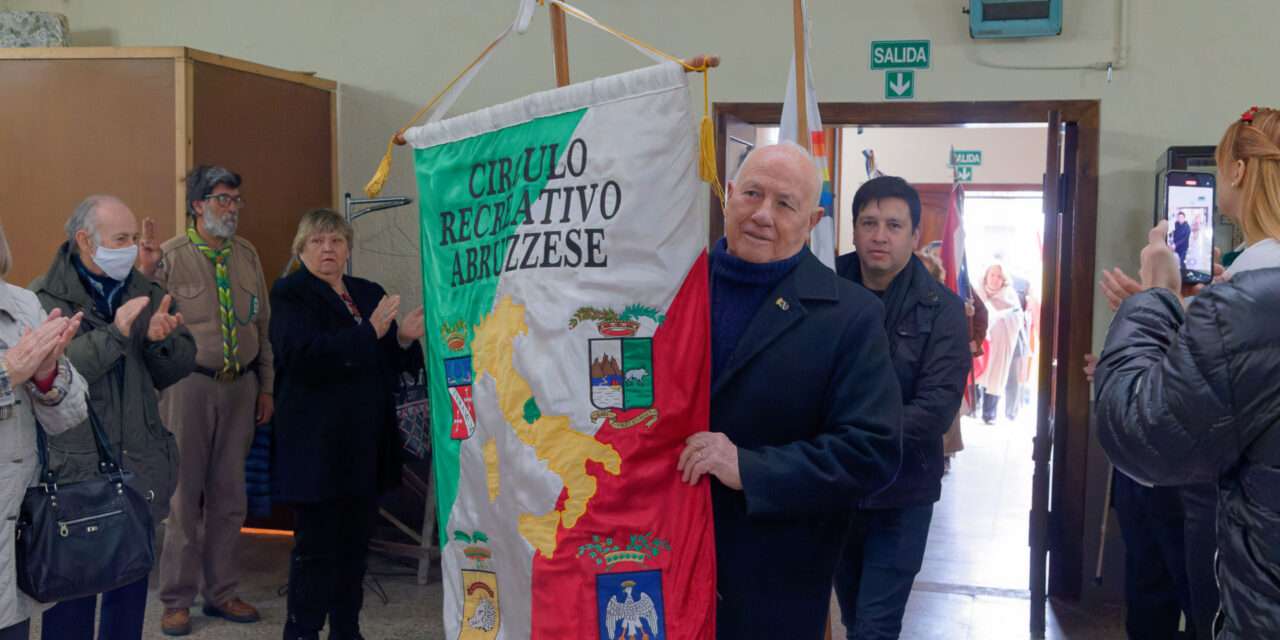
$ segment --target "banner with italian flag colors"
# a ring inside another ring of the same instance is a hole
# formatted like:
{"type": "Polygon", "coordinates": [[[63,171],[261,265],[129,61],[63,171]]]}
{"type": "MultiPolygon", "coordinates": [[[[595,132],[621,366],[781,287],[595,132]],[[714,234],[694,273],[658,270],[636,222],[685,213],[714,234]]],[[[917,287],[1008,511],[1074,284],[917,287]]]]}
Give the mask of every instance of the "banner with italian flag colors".
{"type": "Polygon", "coordinates": [[[710,639],[714,637],[715,557],[709,489],[681,484],[675,465],[685,438],[708,427],[709,364],[706,190],[697,175],[697,139],[684,70],[668,64],[557,89],[408,131],[420,193],[421,234],[432,432],[444,574],[444,618],[448,639],[710,639]]]}

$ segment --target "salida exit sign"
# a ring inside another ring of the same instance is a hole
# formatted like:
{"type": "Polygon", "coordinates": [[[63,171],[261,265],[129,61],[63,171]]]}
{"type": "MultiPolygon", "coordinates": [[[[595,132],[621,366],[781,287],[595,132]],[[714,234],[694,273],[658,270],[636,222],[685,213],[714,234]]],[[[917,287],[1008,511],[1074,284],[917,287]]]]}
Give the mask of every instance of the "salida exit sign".
{"type": "Polygon", "coordinates": [[[891,40],[889,41],[872,41],[870,52],[870,69],[875,70],[898,69],[926,69],[930,67],[931,59],[931,44],[929,40],[891,40]]]}

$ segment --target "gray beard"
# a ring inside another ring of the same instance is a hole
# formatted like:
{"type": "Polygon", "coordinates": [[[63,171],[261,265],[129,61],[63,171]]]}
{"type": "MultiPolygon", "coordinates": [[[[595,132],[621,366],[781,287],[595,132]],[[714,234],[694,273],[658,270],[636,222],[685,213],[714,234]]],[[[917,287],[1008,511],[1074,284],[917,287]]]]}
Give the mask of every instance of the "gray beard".
{"type": "Polygon", "coordinates": [[[235,235],[238,219],[238,214],[230,214],[224,218],[220,218],[216,215],[206,210],[202,217],[205,229],[211,234],[216,237],[224,239],[228,239],[235,235]]]}

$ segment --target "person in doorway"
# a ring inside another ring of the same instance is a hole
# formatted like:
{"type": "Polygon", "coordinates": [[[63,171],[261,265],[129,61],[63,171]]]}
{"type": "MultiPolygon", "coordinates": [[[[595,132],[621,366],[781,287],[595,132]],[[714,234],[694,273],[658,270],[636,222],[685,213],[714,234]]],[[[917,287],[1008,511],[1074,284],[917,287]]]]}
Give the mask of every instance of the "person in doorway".
{"type": "MultiPolygon", "coordinates": [[[[1141,254],[1141,290],[1124,299],[1109,331],[1095,380],[1098,439],[1116,467],[1138,480],[1157,485],[1217,484],[1218,493],[1216,524],[1218,582],[1221,588],[1221,610],[1213,625],[1217,640],[1280,637],[1280,536],[1275,525],[1280,509],[1275,488],[1280,482],[1280,430],[1274,417],[1280,413],[1280,379],[1274,374],[1278,362],[1273,346],[1280,341],[1280,326],[1270,316],[1280,305],[1280,146],[1280,110],[1253,108],[1228,128],[1215,153],[1219,171],[1218,208],[1244,231],[1248,246],[1221,280],[1202,289],[1189,301],[1177,298],[1181,283],[1179,259],[1166,243],[1167,222],[1153,229],[1141,254]]],[[[1200,611],[1193,587],[1193,611],[1200,611]]]]}
{"type": "Polygon", "coordinates": [[[1028,300],[1030,288],[1030,282],[1014,273],[1010,273],[1013,288],[1018,298],[1020,311],[1017,337],[1014,346],[1008,379],[1004,389],[1004,407],[1005,417],[1011,422],[1016,420],[1020,409],[1025,400],[1026,387],[1031,359],[1031,349],[1028,316],[1028,300]]]}
{"type": "Polygon", "coordinates": [[[885,305],[885,323],[893,371],[899,383],[902,404],[903,462],[893,483],[883,490],[856,503],[833,583],[850,640],[892,640],[899,636],[909,593],[923,560],[934,503],[940,498],[943,469],[943,436],[957,415],[971,363],[968,331],[963,302],[935,278],[912,250],[919,240],[920,200],[917,191],[899,177],[884,176],[867,181],[856,192],[851,209],[856,251],[838,258],[836,273],[876,294],[885,305]]]}
{"type": "Polygon", "coordinates": [[[965,299],[966,313],[969,319],[970,337],[969,347],[972,359],[971,374],[967,385],[965,397],[962,407],[962,414],[971,417],[979,417],[981,409],[981,390],[977,382],[985,371],[988,358],[986,346],[989,326],[989,314],[986,306],[976,292],[977,290],[966,275],[965,299]]]}
{"type": "Polygon", "coordinates": [[[285,640],[315,640],[328,619],[329,640],[359,640],[367,549],[374,524],[378,496],[398,483],[401,472],[394,400],[399,374],[421,370],[423,355],[418,340],[424,336],[424,318],[421,306],[396,323],[400,299],[369,280],[343,275],[354,236],[350,224],[338,213],[322,208],[303,215],[292,247],[302,266],[292,274],[279,279],[272,288],[270,336],[276,365],[275,392],[278,410],[274,424],[274,498],[293,507],[295,514],[294,548],[291,555],[285,640]]]}
{"type": "Polygon", "coordinates": [[[710,254],[712,383],[709,431],[691,435],[677,462],[677,470],[690,485],[709,475],[715,530],[718,599],[716,616],[717,638],[755,638],[822,639],[828,615],[833,575],[852,504],[889,484],[900,464],[902,404],[884,327],[883,307],[873,295],[828,270],[804,245],[823,212],[818,203],[821,181],[812,156],[797,144],[783,143],[753,150],[727,187],[724,236],[710,254]],[[773,554],[769,549],[795,551],[798,555],[773,554]]]}
{"type": "Polygon", "coordinates": [[[263,424],[272,417],[272,354],[268,337],[269,311],[265,279],[255,247],[235,232],[244,201],[240,192],[241,176],[219,166],[198,166],[186,178],[188,226],[182,234],[163,243],[154,271],[156,281],[176,296],[197,346],[195,374],[167,389],[161,401],[165,421],[175,430],[182,462],[167,524],[159,574],[159,597],[164,609],[160,627],[166,635],[181,636],[191,633],[190,609],[199,590],[204,598],[203,614],[242,624],[259,621],[258,610],[238,597],[237,544],[246,513],[245,460],[253,440],[255,424],[263,424]]]}
{"type": "Polygon", "coordinates": [[[1178,211],[1176,215],[1176,221],[1171,236],[1171,243],[1178,257],[1180,268],[1187,269],[1187,255],[1190,247],[1191,227],[1186,218],[1186,214],[1182,211],[1178,211]]]}
{"type": "MultiPolygon", "coordinates": [[[[30,285],[47,311],[59,310],[66,317],[83,314],[79,333],[67,348],[66,356],[87,381],[92,406],[102,423],[112,449],[119,453],[122,467],[134,473],[137,487],[149,502],[154,523],[161,523],[167,515],[178,468],[178,452],[173,438],[160,416],[157,394],[190,374],[195,366],[196,345],[172,299],[161,287],[133,268],[137,257],[138,224],[132,211],[116,197],[95,194],[79,204],[66,224],[67,241],[59,248],[48,271],[30,285]]],[[[80,640],[92,638],[96,627],[101,640],[138,640],[142,633],[147,597],[147,577],[103,594],[99,613],[98,594],[60,602],[43,613],[41,633],[46,640],[80,640]]],[[[78,482],[98,476],[97,456],[84,454],[95,450],[92,430],[85,425],[49,439],[49,464],[63,482],[78,482]]]]}
{"type": "Polygon", "coordinates": [[[981,415],[983,422],[990,425],[995,423],[1001,394],[1006,387],[1012,366],[1018,337],[1022,329],[1022,313],[1020,303],[1006,269],[998,262],[987,268],[978,293],[987,308],[989,321],[987,339],[989,349],[986,368],[976,382],[982,390],[981,415]]]}

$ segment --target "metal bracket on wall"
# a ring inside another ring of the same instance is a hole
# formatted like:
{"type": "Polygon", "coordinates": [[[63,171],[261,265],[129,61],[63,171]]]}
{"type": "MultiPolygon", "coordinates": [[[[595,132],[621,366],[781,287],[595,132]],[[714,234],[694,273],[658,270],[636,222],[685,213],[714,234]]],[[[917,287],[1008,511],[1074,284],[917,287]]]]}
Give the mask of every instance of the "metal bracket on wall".
{"type": "MultiPolygon", "coordinates": [[[[349,192],[344,195],[344,217],[349,225],[353,224],[355,220],[373,212],[401,207],[413,203],[410,197],[396,196],[369,198],[352,198],[349,192]]],[[[353,275],[353,263],[354,247],[351,247],[349,252],[346,271],[347,275],[353,275]]]]}

